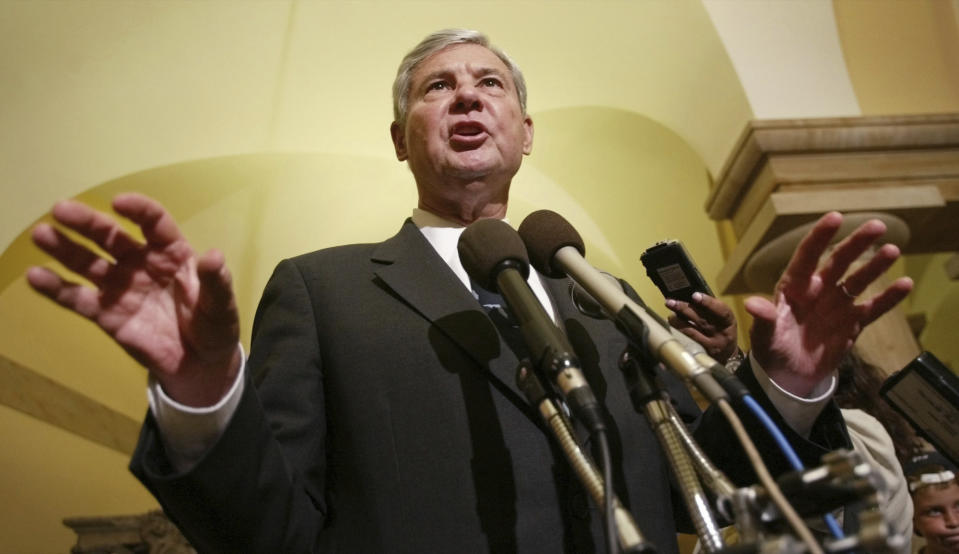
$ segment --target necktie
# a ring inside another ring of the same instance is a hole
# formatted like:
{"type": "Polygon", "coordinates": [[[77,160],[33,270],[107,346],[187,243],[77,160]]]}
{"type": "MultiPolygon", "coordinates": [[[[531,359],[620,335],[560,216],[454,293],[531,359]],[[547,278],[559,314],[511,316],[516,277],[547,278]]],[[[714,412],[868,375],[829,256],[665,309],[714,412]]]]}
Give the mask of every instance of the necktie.
{"type": "MultiPolygon", "coordinates": [[[[499,331],[501,336],[519,360],[530,357],[530,353],[519,325],[509,310],[504,298],[500,294],[486,289],[471,280],[471,284],[474,295],[487,312],[499,331]]],[[[559,397],[555,397],[554,400],[568,418],[572,416],[565,401],[559,397]]]]}
{"type": "Polygon", "coordinates": [[[518,323],[509,310],[504,298],[498,293],[486,289],[475,282],[471,282],[473,292],[481,306],[485,309],[490,318],[496,326],[504,340],[519,359],[530,356],[518,323]]]}

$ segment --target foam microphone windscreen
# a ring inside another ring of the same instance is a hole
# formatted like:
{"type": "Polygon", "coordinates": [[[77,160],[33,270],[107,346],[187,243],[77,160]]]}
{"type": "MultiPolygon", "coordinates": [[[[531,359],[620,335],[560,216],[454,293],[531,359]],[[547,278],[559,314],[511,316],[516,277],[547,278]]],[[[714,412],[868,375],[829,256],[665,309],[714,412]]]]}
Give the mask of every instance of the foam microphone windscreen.
{"type": "Polygon", "coordinates": [[[506,267],[512,267],[520,271],[526,279],[529,273],[529,261],[525,245],[515,230],[502,220],[494,219],[481,219],[468,226],[461,235],[458,244],[458,252],[463,265],[472,280],[487,290],[497,291],[496,279],[499,272],[506,267]]]}
{"type": "Polygon", "coordinates": [[[528,215],[519,228],[518,232],[527,249],[532,264],[539,272],[554,278],[564,277],[567,273],[560,267],[554,266],[553,259],[556,251],[565,246],[573,246],[581,255],[585,256],[585,247],[582,239],[573,226],[564,218],[555,212],[548,210],[539,210],[528,215]]]}

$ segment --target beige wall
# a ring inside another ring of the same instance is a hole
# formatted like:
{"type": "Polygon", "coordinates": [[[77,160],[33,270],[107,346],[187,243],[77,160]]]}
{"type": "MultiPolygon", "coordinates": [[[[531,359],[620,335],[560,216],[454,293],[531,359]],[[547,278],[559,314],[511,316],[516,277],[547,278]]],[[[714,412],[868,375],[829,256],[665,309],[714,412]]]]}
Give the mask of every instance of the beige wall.
{"type": "MultiPolygon", "coordinates": [[[[247,340],[253,306],[275,262],[282,257],[336,243],[377,240],[394,232],[415,202],[409,172],[393,158],[388,136],[389,90],[395,66],[403,52],[429,31],[450,25],[484,29],[523,65],[530,89],[530,109],[538,130],[533,154],[514,181],[510,218],[518,223],[532,208],[549,207],[565,214],[588,239],[588,255],[597,264],[626,276],[653,305],[659,297],[643,275],[637,256],[650,243],[665,237],[682,238],[709,277],[723,263],[714,224],[701,211],[711,176],[716,174],[746,120],[758,107],[777,116],[809,115],[774,97],[775,87],[755,85],[757,69],[771,60],[750,60],[746,54],[769,37],[756,36],[752,43],[732,40],[742,30],[781,20],[786,9],[804,32],[781,47],[794,53],[797,71],[824,75],[837,92],[822,99],[810,110],[851,109],[850,86],[861,104],[860,81],[851,68],[847,76],[836,70],[839,48],[852,69],[839,9],[835,21],[817,7],[797,12],[786,6],[760,17],[724,17],[712,2],[0,2],[0,353],[104,405],[137,420],[145,409],[142,372],[90,325],[62,312],[26,290],[21,271],[31,263],[43,263],[23,234],[54,200],[76,195],[102,206],[118,190],[137,190],[159,196],[174,212],[198,249],[222,247],[234,271],[247,340]],[[797,47],[811,43],[819,54],[810,62],[797,47]]],[[[17,501],[0,504],[0,552],[66,551],[72,538],[59,524],[61,517],[84,514],[133,513],[155,504],[125,470],[127,457],[13,410],[0,409],[0,426],[17,450],[4,449],[0,491],[17,501]]]]}
{"type": "MultiPolygon", "coordinates": [[[[866,0],[843,0],[834,2],[837,23],[851,80],[864,115],[878,115],[912,113],[959,112],[959,3],[955,0],[918,0],[911,2],[873,2],[866,0]]],[[[959,343],[955,339],[959,321],[959,281],[948,281],[943,265],[954,253],[908,257],[904,265],[906,273],[916,280],[916,289],[908,300],[908,311],[926,317],[926,327],[920,336],[921,346],[935,355],[954,370],[959,369],[959,343]]]]}
{"type": "Polygon", "coordinates": [[[867,115],[942,112],[953,112],[959,109],[959,72],[955,61],[959,58],[959,2],[938,0],[915,0],[911,2],[872,2],[868,0],[843,0],[834,3],[836,17],[849,74],[863,113],[867,115]]]}
{"type": "Polygon", "coordinates": [[[831,2],[814,1],[771,2],[764,0],[703,0],[745,89],[755,118],[761,119],[851,116],[860,115],[857,98],[845,64],[839,33],[831,2]]]}

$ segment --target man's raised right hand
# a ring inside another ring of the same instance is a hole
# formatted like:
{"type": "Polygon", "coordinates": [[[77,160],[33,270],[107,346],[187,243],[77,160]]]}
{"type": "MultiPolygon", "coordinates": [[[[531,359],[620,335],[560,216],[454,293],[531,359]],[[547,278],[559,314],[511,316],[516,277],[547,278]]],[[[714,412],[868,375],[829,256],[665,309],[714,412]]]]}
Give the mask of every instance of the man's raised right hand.
{"type": "Polygon", "coordinates": [[[39,224],[32,233],[34,243],[69,269],[91,282],[94,289],[66,280],[49,269],[34,266],[27,271],[28,282],[34,289],[65,307],[95,322],[125,350],[155,376],[167,395],[178,402],[191,406],[211,406],[221,399],[233,383],[242,361],[239,346],[239,320],[229,272],[221,252],[212,250],[198,257],[177,227],[171,215],[156,201],[142,194],[119,194],[113,201],[113,210],[140,226],[146,242],[141,243],[125,232],[115,219],[76,201],[62,201],[53,206],[52,215],[56,221],[95,243],[113,259],[108,259],[75,242],[50,224],[39,224]]]}

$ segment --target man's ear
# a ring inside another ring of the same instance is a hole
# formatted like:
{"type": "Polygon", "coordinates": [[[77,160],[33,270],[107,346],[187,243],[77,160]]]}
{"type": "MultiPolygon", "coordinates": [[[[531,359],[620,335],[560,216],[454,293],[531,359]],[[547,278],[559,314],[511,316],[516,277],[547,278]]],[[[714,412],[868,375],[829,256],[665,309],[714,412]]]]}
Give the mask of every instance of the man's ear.
{"type": "Polygon", "coordinates": [[[395,121],[390,125],[390,132],[397,159],[400,161],[406,161],[408,157],[406,146],[404,129],[395,121]]]}
{"type": "Polygon", "coordinates": [[[532,117],[526,116],[523,123],[525,134],[525,138],[523,144],[523,153],[528,156],[531,153],[534,133],[534,127],[532,117]]]}

